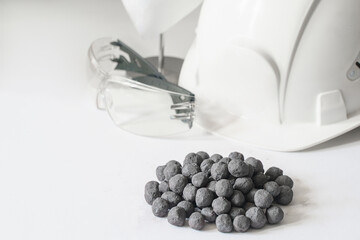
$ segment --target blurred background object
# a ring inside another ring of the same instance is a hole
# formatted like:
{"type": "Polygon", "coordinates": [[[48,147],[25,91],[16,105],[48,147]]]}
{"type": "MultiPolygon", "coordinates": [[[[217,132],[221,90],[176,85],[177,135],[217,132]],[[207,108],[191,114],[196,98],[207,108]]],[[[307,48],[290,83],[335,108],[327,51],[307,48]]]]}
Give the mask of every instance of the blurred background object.
{"type": "MultiPolygon", "coordinates": [[[[123,4],[136,28],[140,35],[145,38],[156,37],[159,39],[158,56],[147,58],[152,64],[158,68],[159,72],[163,73],[168,80],[176,84],[178,81],[183,61],[183,59],[170,56],[165,56],[165,38],[164,33],[201,4],[202,0],[127,0],[123,0],[123,4]]],[[[177,42],[182,40],[180,37],[177,42]]]]}
{"type": "Polygon", "coordinates": [[[154,37],[163,33],[168,30],[192,11],[199,6],[202,0],[122,0],[125,8],[137,30],[142,37],[154,37]]]}

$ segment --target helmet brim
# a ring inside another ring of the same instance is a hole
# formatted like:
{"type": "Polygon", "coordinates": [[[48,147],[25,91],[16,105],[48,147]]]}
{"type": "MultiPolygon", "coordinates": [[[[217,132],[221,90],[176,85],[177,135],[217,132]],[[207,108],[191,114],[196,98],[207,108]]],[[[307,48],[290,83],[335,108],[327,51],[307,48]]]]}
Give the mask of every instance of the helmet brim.
{"type": "Polygon", "coordinates": [[[269,150],[290,152],[304,150],[325,142],[344,134],[360,126],[360,114],[349,118],[347,120],[327,125],[321,125],[307,123],[299,124],[300,123],[292,124],[268,124],[251,121],[239,118],[228,118],[226,122],[215,120],[209,116],[198,114],[196,118],[196,124],[215,135],[223,137],[233,141],[269,150]]]}

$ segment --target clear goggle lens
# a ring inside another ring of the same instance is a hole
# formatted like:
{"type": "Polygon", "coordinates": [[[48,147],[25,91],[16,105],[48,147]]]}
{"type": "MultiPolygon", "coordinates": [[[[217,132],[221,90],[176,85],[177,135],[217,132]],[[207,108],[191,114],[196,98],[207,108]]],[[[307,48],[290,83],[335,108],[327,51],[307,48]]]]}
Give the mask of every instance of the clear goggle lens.
{"type": "Polygon", "coordinates": [[[193,119],[194,103],[190,101],[184,102],[185,99],[190,99],[193,97],[150,87],[127,78],[115,77],[104,82],[99,90],[98,97],[98,107],[102,109],[106,109],[115,124],[119,127],[129,132],[140,135],[151,136],[166,136],[180,133],[188,131],[192,127],[193,119]]]}
{"type": "Polygon", "coordinates": [[[97,76],[101,81],[98,92],[97,103],[99,109],[107,110],[114,123],[121,128],[132,133],[149,136],[166,136],[184,132],[188,130],[192,127],[194,115],[194,102],[195,98],[192,93],[172,83],[168,82],[162,74],[153,66],[138,54],[119,40],[108,38],[104,38],[95,41],[91,46],[89,50],[89,56],[91,65],[97,76]]]}

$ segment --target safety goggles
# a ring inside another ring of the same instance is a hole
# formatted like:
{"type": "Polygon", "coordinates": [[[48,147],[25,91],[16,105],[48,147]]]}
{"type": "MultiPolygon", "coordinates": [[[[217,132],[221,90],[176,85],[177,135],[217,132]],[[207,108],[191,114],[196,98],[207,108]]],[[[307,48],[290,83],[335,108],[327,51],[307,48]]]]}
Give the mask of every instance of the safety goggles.
{"type": "Polygon", "coordinates": [[[164,76],[152,65],[146,60],[133,50],[122,42],[116,39],[105,38],[94,41],[90,47],[89,52],[90,63],[97,76],[101,81],[99,85],[97,97],[97,107],[102,110],[106,110],[115,124],[119,127],[129,132],[140,135],[151,136],[165,136],[185,132],[193,126],[195,96],[187,90],[166,80],[164,76]]]}

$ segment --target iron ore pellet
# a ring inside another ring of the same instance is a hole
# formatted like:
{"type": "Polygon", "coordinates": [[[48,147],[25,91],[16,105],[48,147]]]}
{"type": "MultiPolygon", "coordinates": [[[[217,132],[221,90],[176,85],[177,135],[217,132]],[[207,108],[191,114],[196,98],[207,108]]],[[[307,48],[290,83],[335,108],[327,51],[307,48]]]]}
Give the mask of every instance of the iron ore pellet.
{"type": "Polygon", "coordinates": [[[161,192],[159,190],[159,183],[155,181],[149,181],[147,184],[146,182],[144,195],[146,202],[150,205],[152,205],[154,200],[159,197],[161,196],[161,192]]]}
{"type": "Polygon", "coordinates": [[[261,189],[257,191],[254,196],[254,202],[256,206],[261,208],[265,208],[265,209],[270,207],[273,201],[273,196],[267,191],[263,189],[261,189]]]}
{"type": "Polygon", "coordinates": [[[247,178],[237,178],[233,186],[234,189],[237,190],[241,191],[244,194],[246,194],[250,192],[250,190],[254,188],[254,185],[252,180],[253,179],[245,177],[247,178]]]}
{"type": "Polygon", "coordinates": [[[167,218],[169,223],[175,226],[184,226],[186,217],[186,213],[184,209],[180,207],[176,206],[172,208],[171,208],[168,214],[168,216],[167,218]]]}
{"type": "Polygon", "coordinates": [[[214,180],[218,181],[218,180],[227,178],[229,175],[228,168],[227,164],[222,162],[217,162],[219,163],[214,163],[211,168],[211,175],[214,180]]]}
{"type": "Polygon", "coordinates": [[[249,178],[253,177],[254,173],[254,167],[252,165],[248,164],[247,164],[249,168],[248,178],[249,176],[249,178]]]}
{"type": "Polygon", "coordinates": [[[245,210],[242,208],[236,207],[232,207],[229,213],[229,214],[231,217],[233,221],[235,217],[239,215],[245,215],[245,210]]]}
{"type": "Polygon", "coordinates": [[[284,213],[282,209],[280,207],[276,206],[271,206],[271,207],[267,209],[266,214],[267,220],[269,224],[276,224],[283,220],[284,214],[284,213]]]}
{"type": "Polygon", "coordinates": [[[212,207],[204,207],[206,208],[202,208],[201,213],[204,217],[207,222],[211,223],[215,222],[217,215],[214,211],[212,207]]]}
{"type": "Polygon", "coordinates": [[[232,152],[229,154],[229,158],[232,159],[238,159],[244,161],[244,155],[242,153],[238,152],[232,152]]]}
{"type": "Polygon", "coordinates": [[[206,188],[199,188],[196,193],[195,202],[197,206],[197,207],[204,208],[202,207],[207,207],[211,206],[212,202],[213,202],[214,196],[213,192],[206,188]]]}
{"type": "Polygon", "coordinates": [[[261,161],[255,158],[251,157],[250,157],[245,160],[246,163],[253,166],[254,168],[254,172],[255,174],[259,173],[263,173],[264,171],[263,165],[261,161]]]}
{"type": "Polygon", "coordinates": [[[218,154],[214,154],[209,158],[215,162],[218,162],[223,158],[222,155],[218,154]]]}
{"type": "Polygon", "coordinates": [[[283,205],[287,205],[292,202],[293,197],[293,193],[292,189],[288,186],[283,185],[285,186],[280,186],[280,191],[279,195],[275,198],[275,201],[279,204],[283,205]]]}
{"type": "Polygon", "coordinates": [[[152,207],[152,211],[155,216],[160,217],[165,217],[168,213],[169,206],[168,202],[164,199],[159,197],[154,200],[152,207]]]}
{"type": "Polygon", "coordinates": [[[222,158],[219,162],[224,162],[222,163],[230,164],[228,163],[232,160],[230,158],[226,157],[222,158]]]}
{"type": "Polygon", "coordinates": [[[185,187],[188,183],[188,179],[183,175],[182,174],[178,174],[169,179],[169,188],[174,192],[178,194],[182,194],[185,187]]]}
{"type": "Polygon", "coordinates": [[[282,175],[283,175],[283,170],[279,169],[281,168],[275,167],[270,167],[266,172],[265,174],[269,176],[270,177],[270,181],[273,181],[278,177],[282,175]]]}
{"type": "Polygon", "coordinates": [[[184,208],[184,209],[186,213],[186,217],[189,217],[194,211],[194,206],[191,202],[187,201],[182,201],[178,203],[177,206],[180,207],[184,208]]]}
{"type": "Polygon", "coordinates": [[[196,212],[192,213],[188,221],[190,227],[196,230],[200,230],[204,228],[205,224],[205,220],[203,215],[201,213],[196,212]]]}
{"type": "Polygon", "coordinates": [[[232,176],[231,175],[228,179],[231,185],[233,186],[235,184],[236,178],[232,176]]]}
{"type": "Polygon", "coordinates": [[[165,199],[169,204],[169,208],[171,208],[175,206],[182,200],[181,196],[180,196],[177,194],[171,191],[166,191],[168,192],[164,192],[161,196],[161,198],[165,199]]]}
{"type": "Polygon", "coordinates": [[[208,159],[210,158],[209,154],[207,152],[203,151],[200,151],[196,153],[197,155],[201,156],[201,157],[203,160],[208,159]]]}
{"type": "Polygon", "coordinates": [[[290,177],[286,175],[282,175],[282,176],[277,177],[275,181],[277,183],[278,183],[279,186],[290,186],[288,187],[293,188],[294,182],[293,184],[293,180],[290,177]]]}
{"type": "Polygon", "coordinates": [[[161,165],[163,166],[158,166],[156,169],[156,175],[158,180],[160,181],[164,181],[165,179],[164,170],[166,166],[167,165],[161,165]]]}
{"type": "Polygon", "coordinates": [[[257,229],[264,227],[267,221],[267,219],[263,210],[257,207],[253,207],[246,211],[245,216],[249,218],[251,223],[251,227],[257,229]]]}
{"type": "Polygon", "coordinates": [[[182,170],[182,174],[187,177],[190,178],[191,178],[197,173],[201,171],[199,166],[197,164],[191,163],[189,164],[187,164],[183,166],[182,170]]]}
{"type": "Polygon", "coordinates": [[[232,159],[228,164],[228,170],[231,175],[235,177],[244,177],[248,175],[249,173],[249,167],[243,160],[237,159],[232,159]]]}
{"type": "Polygon", "coordinates": [[[183,191],[183,198],[188,201],[193,202],[195,201],[196,191],[197,193],[197,188],[190,183],[186,185],[183,191]]]}
{"type": "Polygon", "coordinates": [[[203,160],[201,156],[196,154],[197,153],[190,153],[186,155],[185,160],[184,158],[183,166],[187,164],[192,164],[192,163],[197,165],[200,166],[200,165],[203,160]]]}
{"type": "Polygon", "coordinates": [[[233,226],[235,231],[238,232],[246,232],[250,227],[251,223],[250,219],[243,215],[237,215],[233,221],[233,226]]]}
{"type": "Polygon", "coordinates": [[[176,175],[181,173],[181,165],[176,163],[176,161],[170,161],[165,167],[163,173],[165,177],[165,180],[168,181],[170,180],[170,178],[176,175]]]}
{"type": "Polygon", "coordinates": [[[169,184],[167,182],[163,181],[159,184],[159,191],[162,193],[169,191],[170,191],[169,184]]]}
{"type": "Polygon", "coordinates": [[[265,182],[264,186],[263,186],[265,190],[269,192],[273,197],[277,197],[279,195],[280,191],[279,185],[274,181],[271,181],[266,183],[265,182]]]}
{"type": "Polygon", "coordinates": [[[196,174],[191,178],[192,184],[196,187],[205,187],[207,184],[209,180],[206,173],[202,172],[200,172],[196,174]]]}
{"type": "Polygon", "coordinates": [[[240,207],[243,206],[246,200],[245,197],[242,192],[238,190],[234,190],[233,193],[233,194],[230,199],[232,206],[240,207]]]}
{"type": "Polygon", "coordinates": [[[217,181],[212,181],[208,183],[207,188],[213,192],[215,193],[215,188],[217,181]]]}
{"type": "Polygon", "coordinates": [[[266,175],[262,173],[257,173],[256,175],[252,177],[252,178],[255,188],[263,188],[263,185],[267,182],[269,181],[269,176],[266,175]]]}
{"type": "Polygon", "coordinates": [[[181,168],[182,167],[181,163],[175,160],[171,160],[167,162],[166,165],[166,166],[175,164],[176,165],[181,168]]]}
{"type": "Polygon", "coordinates": [[[233,226],[231,218],[228,214],[220,214],[216,219],[216,226],[219,232],[228,233],[232,232],[233,228],[233,226]]]}
{"type": "Polygon", "coordinates": [[[215,191],[217,195],[217,196],[222,197],[228,197],[232,196],[233,192],[233,188],[229,180],[225,179],[222,179],[218,181],[215,186],[215,191]]]}
{"type": "Polygon", "coordinates": [[[211,172],[211,168],[214,163],[215,162],[211,159],[207,159],[203,161],[200,166],[201,171],[207,175],[208,176],[210,176],[211,172]]]}
{"type": "Polygon", "coordinates": [[[202,209],[197,207],[195,207],[194,210],[194,212],[198,212],[201,213],[202,209]]]}
{"type": "Polygon", "coordinates": [[[253,189],[252,188],[246,196],[246,200],[249,202],[254,203],[254,196],[258,189],[254,188],[253,189]]]}
{"type": "Polygon", "coordinates": [[[226,198],[222,197],[219,197],[213,200],[211,205],[215,213],[218,215],[224,214],[229,212],[231,208],[231,204],[226,198]]]}
{"type": "Polygon", "coordinates": [[[253,207],[257,207],[256,206],[255,204],[250,202],[246,202],[243,207],[243,208],[245,211],[245,212],[251,208],[253,207]]]}

